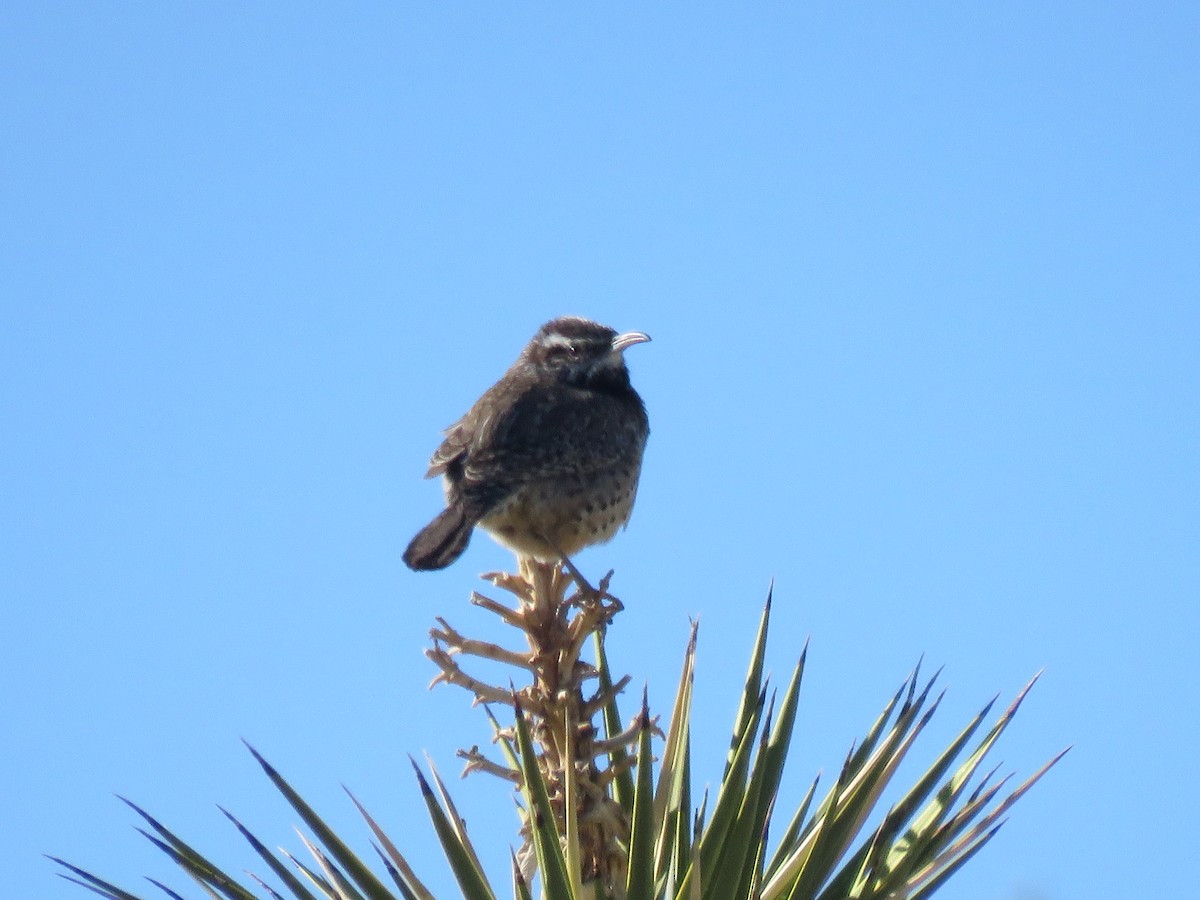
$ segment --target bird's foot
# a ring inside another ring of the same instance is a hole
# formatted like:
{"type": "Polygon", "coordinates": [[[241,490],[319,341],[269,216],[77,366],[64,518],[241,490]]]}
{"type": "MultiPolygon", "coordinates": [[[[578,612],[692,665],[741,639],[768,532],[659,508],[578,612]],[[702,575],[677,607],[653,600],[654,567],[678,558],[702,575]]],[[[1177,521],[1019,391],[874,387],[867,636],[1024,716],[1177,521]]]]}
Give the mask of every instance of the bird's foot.
{"type": "Polygon", "coordinates": [[[603,617],[606,622],[624,608],[620,600],[608,592],[608,588],[615,571],[610,569],[601,579],[598,586],[592,586],[566,554],[561,555],[561,566],[570,575],[578,590],[568,601],[577,607],[598,606],[605,612],[603,617]]]}

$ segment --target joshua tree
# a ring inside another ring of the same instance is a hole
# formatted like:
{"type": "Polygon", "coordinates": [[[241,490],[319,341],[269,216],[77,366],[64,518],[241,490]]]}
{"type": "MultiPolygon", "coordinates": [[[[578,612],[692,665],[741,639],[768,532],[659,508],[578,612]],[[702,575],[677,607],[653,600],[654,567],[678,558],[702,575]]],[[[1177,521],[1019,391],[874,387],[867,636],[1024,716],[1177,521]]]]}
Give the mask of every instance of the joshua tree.
{"type": "MultiPolygon", "coordinates": [[[[644,694],[636,714],[623,720],[617,707],[630,676],[612,677],[605,653],[606,628],[623,606],[609,591],[612,572],[593,587],[570,565],[519,560],[518,572],[483,576],[509,603],[475,592],[471,601],[513,630],[507,644],[470,638],[439,617],[427,653],[438,669],[434,681],[460,686],[484,706],[496,748],[490,756],[475,746],[459,751],[468,771],[494,775],[517,790],[521,822],[510,878],[515,899],[586,900],[594,898],[747,900],[929,897],[995,834],[1010,806],[1062,756],[1061,752],[1013,790],[983,766],[985,756],[1009,723],[1033,681],[979,738],[990,702],[891,807],[880,809],[880,797],[942,698],[916,670],[906,678],[863,738],[851,747],[834,783],[821,793],[814,781],[797,809],[782,818],[776,801],[796,712],[804,653],[779,698],[762,674],[771,598],[762,616],[728,750],[704,748],[726,753],[723,777],[714,797],[693,798],[691,786],[691,709],[696,628],[690,629],[674,704],[665,721],[650,713],[644,694]],[[501,664],[512,674],[509,684],[490,684],[470,672],[475,659],[501,664]]],[[[382,869],[374,872],[256,750],[250,750],[308,828],[308,863],[285,851],[273,851],[226,812],[263,860],[264,870],[245,886],[136,805],[148,825],[145,834],[200,885],[200,896],[236,899],[293,897],[298,899],[433,898],[400,849],[357,801],[382,869]]],[[[429,813],[464,898],[497,897],[444,783],[432,766],[428,776],[414,765],[429,813]]],[[[55,857],[67,878],[106,898],[139,900],[139,896],[55,857]]],[[[171,898],[184,895],[154,881],[171,898]]]]}

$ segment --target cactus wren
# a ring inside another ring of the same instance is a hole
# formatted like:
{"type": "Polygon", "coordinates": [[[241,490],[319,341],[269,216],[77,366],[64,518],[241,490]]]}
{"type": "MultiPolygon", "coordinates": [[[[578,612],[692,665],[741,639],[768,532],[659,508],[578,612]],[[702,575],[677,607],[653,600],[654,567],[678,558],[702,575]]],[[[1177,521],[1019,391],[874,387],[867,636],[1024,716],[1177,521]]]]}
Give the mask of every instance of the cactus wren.
{"type": "Polygon", "coordinates": [[[544,324],[503,377],[484,394],[461,419],[445,432],[445,439],[433,455],[426,477],[443,475],[447,508],[413,538],[402,558],[415,571],[448,567],[464,552],[476,524],[518,554],[548,562],[609,539],[627,522],[634,502],[649,425],[643,402],[631,385],[622,351],[651,338],[640,332],[623,333],[581,318],[561,317],[544,324]]]}

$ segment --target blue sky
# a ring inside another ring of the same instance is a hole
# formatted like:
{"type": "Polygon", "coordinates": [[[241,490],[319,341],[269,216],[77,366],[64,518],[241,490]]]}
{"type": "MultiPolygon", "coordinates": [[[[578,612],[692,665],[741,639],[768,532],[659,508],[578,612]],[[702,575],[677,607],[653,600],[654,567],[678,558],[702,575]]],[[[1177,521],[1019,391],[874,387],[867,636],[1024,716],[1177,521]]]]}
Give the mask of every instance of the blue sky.
{"type": "MultiPolygon", "coordinates": [[[[777,588],[771,666],[787,673],[807,636],[813,642],[785,799],[795,803],[815,771],[831,773],[920,655],[943,672],[949,695],[907,773],[918,771],[995,691],[1007,701],[1036,670],[1047,669],[995,757],[1022,776],[1069,743],[1076,748],[1016,809],[998,837],[941,895],[950,898],[1037,900],[1174,895],[1194,843],[1200,511],[1198,106],[1200,14],[1189,4],[822,4],[581,6],[576,4],[151,5],[9,3],[0,31],[0,428],[0,583],[9,634],[1,661],[0,859],[12,897],[80,898],[39,854],[58,853],[132,887],[144,873],[187,887],[137,834],[114,792],[133,798],[234,869],[253,861],[214,806],[223,803],[269,841],[299,851],[290,814],[239,744],[249,739],[337,825],[368,841],[339,784],[348,785],[416,858],[427,880],[450,896],[406,759],[426,752],[451,775],[455,749],[486,740],[484,717],[447,687],[427,693],[426,633],[437,614],[485,638],[499,635],[466,601],[477,573],[507,565],[506,552],[481,536],[451,570],[415,575],[398,558],[410,535],[440,507],[440,490],[420,477],[439,434],[500,374],[543,320],[571,312],[655,337],[628,357],[653,423],[637,510],[627,532],[577,561],[595,576],[611,567],[626,610],[609,638],[613,658],[665,713],[692,616],[700,619],[698,777],[717,779],[740,678],[769,581],[777,588]]],[[[476,777],[455,788],[499,880],[516,823],[502,786],[476,777]]]]}

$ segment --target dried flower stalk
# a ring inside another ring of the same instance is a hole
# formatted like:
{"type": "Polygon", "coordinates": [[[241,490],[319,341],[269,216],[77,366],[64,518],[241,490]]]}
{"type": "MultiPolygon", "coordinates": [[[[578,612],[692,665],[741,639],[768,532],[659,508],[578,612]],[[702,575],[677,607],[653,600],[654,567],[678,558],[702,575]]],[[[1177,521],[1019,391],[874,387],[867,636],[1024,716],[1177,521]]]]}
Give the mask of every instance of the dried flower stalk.
{"type": "MultiPolygon", "coordinates": [[[[623,808],[613,799],[609,787],[616,773],[607,765],[610,752],[635,745],[641,728],[636,721],[618,735],[600,738],[593,720],[606,703],[629,683],[626,675],[609,689],[586,691],[588,681],[598,677],[595,667],[581,658],[585,642],[605,629],[623,605],[608,592],[611,571],[593,588],[569,562],[549,564],[519,557],[519,573],[488,573],[483,578],[517,599],[512,607],[476,592],[471,602],[523,633],[526,646],[518,650],[467,637],[440,617],[430,633],[434,646],[425,653],[440,670],[429,686],[442,682],[468,689],[476,704],[502,705],[523,716],[539,751],[539,763],[562,834],[566,834],[567,798],[572,798],[578,823],[582,879],[601,897],[623,892],[629,824],[623,808]],[[501,664],[517,673],[508,687],[491,684],[464,671],[459,664],[464,656],[501,664]]],[[[476,746],[458,753],[466,762],[463,775],[479,770],[520,785],[521,773],[487,758],[476,746]]],[[[517,855],[525,877],[530,879],[536,865],[527,822],[522,829],[526,844],[517,855]]],[[[499,729],[495,739],[511,739],[511,729],[499,729]]],[[[622,770],[632,764],[632,757],[625,758],[622,770]]]]}

